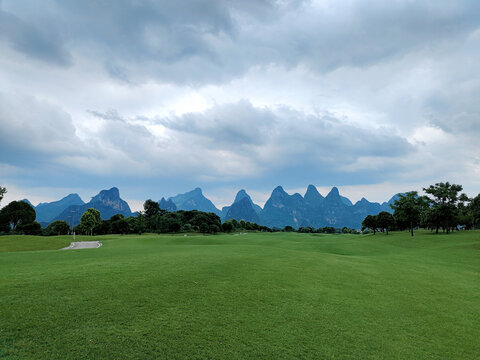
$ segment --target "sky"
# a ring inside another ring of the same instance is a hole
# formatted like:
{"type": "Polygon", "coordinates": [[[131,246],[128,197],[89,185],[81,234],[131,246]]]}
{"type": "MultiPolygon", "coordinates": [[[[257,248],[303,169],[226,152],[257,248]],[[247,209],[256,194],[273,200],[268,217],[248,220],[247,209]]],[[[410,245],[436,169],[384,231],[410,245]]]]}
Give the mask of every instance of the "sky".
{"type": "Polygon", "coordinates": [[[79,193],[85,202],[101,190],[116,186],[133,209],[139,211],[144,200],[171,196],[199,187],[219,207],[232,203],[237,191],[245,188],[255,202],[262,205],[278,184],[290,192],[304,193],[308,184],[315,184],[324,196],[333,185],[352,200],[387,201],[394,193],[417,190],[443,180],[461,184],[469,197],[480,193],[480,1],[473,1],[295,0],[206,0],[146,1],[0,0],[0,184],[8,188],[2,206],[13,200],[27,198],[33,203],[57,200],[71,192],[79,193]]]}

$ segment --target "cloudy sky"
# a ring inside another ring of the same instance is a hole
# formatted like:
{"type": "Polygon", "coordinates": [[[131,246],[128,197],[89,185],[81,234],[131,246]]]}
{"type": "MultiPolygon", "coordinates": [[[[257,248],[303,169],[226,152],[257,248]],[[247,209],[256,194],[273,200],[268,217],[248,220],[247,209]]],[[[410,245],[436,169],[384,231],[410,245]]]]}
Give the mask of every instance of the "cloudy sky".
{"type": "Polygon", "coordinates": [[[10,191],[3,202],[27,197],[33,202],[56,200],[71,192],[78,192],[86,202],[100,190],[116,186],[135,210],[146,198],[158,199],[200,186],[218,207],[231,203],[237,190],[244,188],[262,205],[276,185],[303,193],[308,184],[315,184],[324,195],[334,185],[354,201],[364,196],[373,201],[382,201],[399,191],[417,190],[443,180],[462,184],[469,195],[480,193],[480,1],[322,0],[315,1],[217,0],[136,1],[0,0],[0,183],[10,191]]]}

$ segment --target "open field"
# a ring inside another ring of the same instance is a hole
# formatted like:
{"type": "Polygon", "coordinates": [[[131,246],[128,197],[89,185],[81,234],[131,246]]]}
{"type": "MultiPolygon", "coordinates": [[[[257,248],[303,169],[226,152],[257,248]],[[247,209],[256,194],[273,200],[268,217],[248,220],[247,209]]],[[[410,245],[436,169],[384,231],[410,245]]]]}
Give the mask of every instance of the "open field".
{"type": "Polygon", "coordinates": [[[180,359],[480,359],[480,232],[462,232],[449,235],[422,233],[411,239],[406,233],[367,235],[329,235],[288,233],[208,236],[157,235],[93,237],[104,244],[99,249],[59,251],[38,249],[57,249],[68,245],[71,237],[0,237],[0,308],[0,359],[139,359],[159,358],[180,359]]]}

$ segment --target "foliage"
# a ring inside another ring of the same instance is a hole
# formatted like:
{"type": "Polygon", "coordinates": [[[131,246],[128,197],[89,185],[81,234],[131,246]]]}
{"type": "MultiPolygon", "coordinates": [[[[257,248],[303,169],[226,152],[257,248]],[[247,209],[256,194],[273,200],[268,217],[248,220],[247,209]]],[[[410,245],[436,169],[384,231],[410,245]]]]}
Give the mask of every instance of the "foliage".
{"type": "Polygon", "coordinates": [[[369,229],[373,231],[374,235],[376,234],[376,231],[378,227],[377,222],[377,217],[374,215],[367,215],[363,221],[362,224],[362,231],[366,229],[369,229]]]}
{"type": "Polygon", "coordinates": [[[394,229],[396,224],[395,219],[391,213],[384,211],[383,211],[376,215],[376,221],[377,227],[385,231],[386,231],[387,236],[389,234],[389,230],[390,230],[394,229]]]}
{"type": "Polygon", "coordinates": [[[345,234],[359,234],[361,233],[357,230],[345,227],[343,228],[342,229],[342,233],[345,234]]]}
{"type": "Polygon", "coordinates": [[[336,229],[334,227],[328,226],[326,226],[322,228],[318,228],[317,231],[319,233],[333,234],[336,233],[336,229]]]}
{"type": "Polygon", "coordinates": [[[222,229],[223,231],[228,233],[233,231],[234,227],[231,221],[227,221],[222,224],[222,229]]]}
{"type": "Polygon", "coordinates": [[[69,234],[70,230],[70,227],[68,223],[62,220],[57,220],[48,225],[43,231],[44,235],[50,236],[55,235],[65,235],[69,234]]]}
{"type": "Polygon", "coordinates": [[[23,223],[18,225],[17,227],[17,231],[22,233],[26,235],[42,235],[42,228],[39,222],[34,221],[29,223],[23,224],[23,223]]]}
{"type": "Polygon", "coordinates": [[[408,228],[412,237],[414,235],[414,228],[420,224],[423,214],[429,207],[429,202],[428,198],[421,196],[420,197],[416,191],[406,192],[405,196],[399,193],[399,197],[391,206],[394,211],[394,217],[399,228],[408,228]]]}
{"type": "Polygon", "coordinates": [[[147,225],[145,216],[141,213],[139,213],[135,220],[134,225],[134,232],[140,234],[144,233],[146,231],[147,225]]]}
{"type": "Polygon", "coordinates": [[[149,199],[145,201],[143,205],[144,209],[144,214],[147,219],[150,219],[155,216],[159,214],[160,214],[161,210],[159,205],[158,202],[156,202],[150,199],[149,199]]]}
{"type": "Polygon", "coordinates": [[[300,227],[297,231],[297,232],[302,233],[314,233],[317,231],[312,227],[309,226],[305,227],[300,227]]]}
{"type": "Polygon", "coordinates": [[[477,196],[472,199],[469,205],[469,209],[471,212],[473,223],[473,227],[474,229],[476,225],[480,225],[480,194],[477,195],[477,196]]]}
{"type": "Polygon", "coordinates": [[[440,227],[441,227],[448,232],[452,229],[457,226],[457,217],[459,213],[457,206],[460,201],[466,200],[466,194],[459,194],[463,189],[461,185],[440,182],[423,189],[427,194],[431,195],[430,201],[432,205],[425,217],[426,222],[429,227],[435,228],[437,234],[440,227]]]}
{"type": "Polygon", "coordinates": [[[18,225],[24,225],[35,222],[36,215],[35,211],[32,206],[25,202],[21,201],[13,201],[0,210],[0,227],[5,228],[5,227],[10,228],[16,230],[18,225]]]}
{"type": "Polygon", "coordinates": [[[4,196],[7,191],[5,187],[0,186],[0,204],[1,202],[2,201],[4,196]]]}
{"type": "Polygon", "coordinates": [[[85,211],[81,217],[79,227],[82,232],[88,234],[93,235],[93,229],[101,223],[101,216],[99,211],[93,208],[90,208],[85,211]]]}

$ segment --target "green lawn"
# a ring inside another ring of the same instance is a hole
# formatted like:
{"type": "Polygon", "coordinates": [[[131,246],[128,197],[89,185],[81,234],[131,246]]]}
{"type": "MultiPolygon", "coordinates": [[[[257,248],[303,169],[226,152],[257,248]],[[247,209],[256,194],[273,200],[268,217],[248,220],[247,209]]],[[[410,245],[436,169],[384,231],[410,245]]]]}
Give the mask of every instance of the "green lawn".
{"type": "Polygon", "coordinates": [[[405,233],[366,235],[326,235],[289,233],[201,236],[142,235],[138,236],[98,236],[105,246],[97,249],[60,251],[39,249],[57,249],[69,244],[70,237],[45,238],[21,236],[0,238],[0,358],[11,359],[377,359],[480,359],[480,232],[462,232],[448,235],[419,233],[412,239],[405,233]]]}

